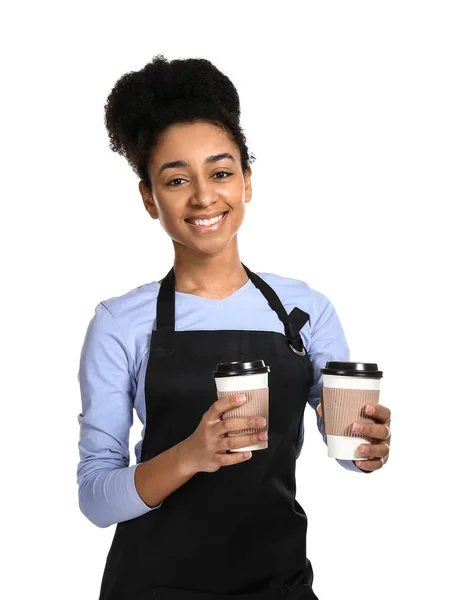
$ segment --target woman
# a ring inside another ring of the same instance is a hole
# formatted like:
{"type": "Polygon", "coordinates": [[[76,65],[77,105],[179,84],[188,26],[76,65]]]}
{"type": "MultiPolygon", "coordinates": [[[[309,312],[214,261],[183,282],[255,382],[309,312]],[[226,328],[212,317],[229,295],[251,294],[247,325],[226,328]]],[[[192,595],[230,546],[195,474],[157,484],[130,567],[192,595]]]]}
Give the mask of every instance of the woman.
{"type": "MultiPolygon", "coordinates": [[[[239,122],[239,97],[231,81],[206,59],[166,60],[161,54],[141,70],[121,76],[107,99],[105,118],[111,149],[124,155],[140,179],[139,188],[146,211],[159,222],[174,243],[174,264],[166,277],[100,303],[88,328],[81,356],[79,376],[83,407],[79,420],[81,428],[78,476],[81,511],[101,528],[117,522],[101,585],[100,600],[159,598],[205,600],[234,597],[259,600],[283,597],[314,599],[312,566],[306,555],[307,516],[295,499],[295,464],[303,442],[303,414],[306,403],[317,409],[321,385],[320,369],[329,360],[349,360],[349,352],[337,314],[327,298],[303,282],[267,273],[254,274],[239,258],[237,237],[251,193],[251,160],[239,122]],[[264,359],[271,368],[270,399],[271,429],[255,418],[221,418],[224,412],[239,404],[235,395],[217,399],[212,373],[220,361],[264,359]],[[128,440],[134,406],[144,427],[142,440],[136,447],[136,465],[129,466],[128,440]],[[249,455],[229,450],[269,438],[268,448],[249,455]],[[227,438],[227,432],[259,427],[261,433],[227,438]]],[[[377,406],[373,425],[365,424],[365,433],[381,440],[387,435],[388,408],[377,406]]],[[[372,460],[365,461],[365,472],[379,468],[389,449],[386,443],[371,445],[372,460]]],[[[363,472],[353,461],[338,461],[346,468],[363,472]]]]}

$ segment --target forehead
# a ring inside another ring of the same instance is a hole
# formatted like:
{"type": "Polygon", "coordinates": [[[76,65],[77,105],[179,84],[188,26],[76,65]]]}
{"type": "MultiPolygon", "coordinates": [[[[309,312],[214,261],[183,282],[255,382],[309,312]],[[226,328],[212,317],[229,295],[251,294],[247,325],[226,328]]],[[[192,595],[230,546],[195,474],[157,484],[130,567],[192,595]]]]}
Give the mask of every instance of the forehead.
{"type": "Polygon", "coordinates": [[[236,150],[233,142],[222,128],[207,122],[196,122],[194,123],[180,123],[174,124],[165,129],[159,137],[158,141],[153,153],[153,161],[160,163],[169,160],[187,159],[189,161],[189,156],[201,158],[214,153],[227,150],[232,153],[236,150]]]}

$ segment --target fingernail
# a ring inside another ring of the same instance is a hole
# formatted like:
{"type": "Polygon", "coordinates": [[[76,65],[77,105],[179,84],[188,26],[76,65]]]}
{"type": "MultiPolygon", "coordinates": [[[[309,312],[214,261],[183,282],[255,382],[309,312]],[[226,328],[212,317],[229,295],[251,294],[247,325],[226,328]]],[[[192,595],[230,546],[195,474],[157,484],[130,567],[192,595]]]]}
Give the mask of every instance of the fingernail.
{"type": "Polygon", "coordinates": [[[246,396],[243,394],[238,394],[236,397],[237,402],[241,403],[245,401],[246,400],[246,396]]]}
{"type": "Polygon", "coordinates": [[[359,423],[354,423],[352,429],[353,432],[361,432],[362,430],[362,425],[359,423]]]}
{"type": "Polygon", "coordinates": [[[374,414],[375,412],[375,408],[373,406],[369,405],[367,405],[365,411],[368,414],[374,414]]]}
{"type": "Polygon", "coordinates": [[[359,452],[362,454],[366,454],[367,452],[367,448],[364,446],[360,446],[359,448],[359,452]]]}

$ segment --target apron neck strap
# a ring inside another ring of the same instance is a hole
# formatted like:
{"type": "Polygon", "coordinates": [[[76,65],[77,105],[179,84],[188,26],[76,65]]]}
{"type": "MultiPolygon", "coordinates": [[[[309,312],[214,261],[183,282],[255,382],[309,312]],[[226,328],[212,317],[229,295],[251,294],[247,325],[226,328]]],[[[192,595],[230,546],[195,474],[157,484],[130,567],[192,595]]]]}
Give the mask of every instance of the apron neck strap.
{"type": "MultiPolygon", "coordinates": [[[[276,313],[284,325],[286,336],[293,347],[300,352],[303,350],[303,343],[299,332],[309,319],[309,315],[297,307],[296,307],[288,314],[280,299],[274,290],[261,278],[241,263],[252,282],[261,292],[270,306],[276,313]]],[[[175,331],[175,278],[174,267],[172,267],[162,282],[157,301],[156,318],[156,329],[160,331],[171,332],[175,331]]]]}

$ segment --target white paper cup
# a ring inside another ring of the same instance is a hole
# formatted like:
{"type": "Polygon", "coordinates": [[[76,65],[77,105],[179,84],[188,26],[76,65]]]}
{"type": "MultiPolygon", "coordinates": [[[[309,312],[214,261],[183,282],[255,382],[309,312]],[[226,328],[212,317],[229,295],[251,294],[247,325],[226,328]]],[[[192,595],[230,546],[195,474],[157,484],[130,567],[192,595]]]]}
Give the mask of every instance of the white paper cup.
{"type": "MultiPolygon", "coordinates": [[[[266,372],[242,375],[234,375],[214,377],[217,391],[218,399],[228,395],[236,395],[242,393],[246,395],[247,399],[246,403],[223,413],[223,419],[235,417],[263,416],[266,420],[266,424],[265,428],[256,428],[237,431],[228,433],[229,437],[238,436],[266,431],[269,432],[269,401],[268,370],[266,372]]],[[[268,448],[268,440],[259,443],[229,450],[232,452],[238,452],[259,450],[268,448]]]]}
{"type": "Polygon", "coordinates": [[[352,460],[368,460],[368,456],[363,455],[357,450],[361,444],[370,444],[372,440],[351,431],[352,424],[356,421],[374,423],[373,419],[364,413],[366,404],[375,404],[379,403],[380,387],[380,379],[383,373],[378,371],[375,363],[331,363],[326,364],[326,371],[336,370],[340,372],[338,365],[342,365],[341,373],[345,373],[347,367],[352,374],[342,375],[323,373],[322,403],[324,432],[327,440],[328,456],[334,458],[352,460]],[[353,365],[358,365],[362,367],[354,370],[353,365]],[[375,371],[372,378],[371,370],[375,371]]]}

